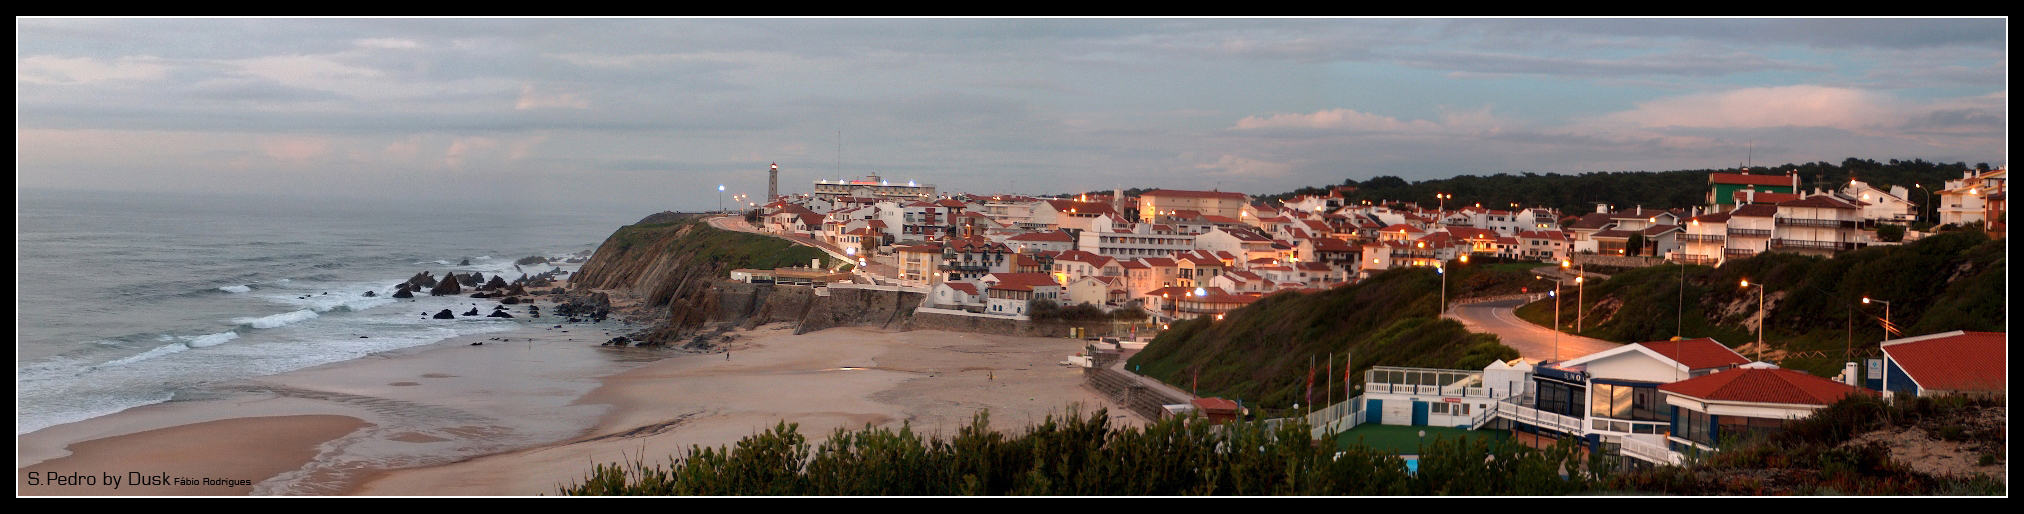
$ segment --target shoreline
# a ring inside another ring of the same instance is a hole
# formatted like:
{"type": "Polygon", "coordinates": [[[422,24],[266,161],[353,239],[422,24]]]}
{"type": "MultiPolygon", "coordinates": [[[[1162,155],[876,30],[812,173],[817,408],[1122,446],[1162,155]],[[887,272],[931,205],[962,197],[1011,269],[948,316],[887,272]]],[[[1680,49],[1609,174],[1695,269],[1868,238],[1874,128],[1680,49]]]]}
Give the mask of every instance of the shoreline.
{"type": "MultiPolygon", "coordinates": [[[[306,454],[278,452],[294,442],[216,445],[208,450],[233,462],[250,461],[275,472],[259,476],[231,476],[253,480],[231,492],[159,492],[134,494],[250,494],[313,495],[340,494],[371,470],[448,462],[568,438],[590,427],[578,418],[600,414],[598,406],[567,408],[565,404],[596,386],[596,378],[680,353],[651,349],[602,347],[596,344],[636,327],[620,322],[559,324],[560,318],[527,319],[515,330],[452,337],[438,342],[278,374],[203,386],[177,393],[178,398],[81,421],[57,425],[17,436],[17,494],[121,495],[110,490],[74,489],[63,492],[36,492],[52,485],[27,486],[27,473],[65,462],[96,462],[110,473],[181,466],[190,459],[169,454],[132,454],[114,450],[179,444],[182,439],[232,439],[255,419],[293,418],[289,431],[324,434],[327,427],[351,427],[310,445],[316,450],[306,454]],[[339,419],[354,420],[358,425],[332,424],[339,419]]],[[[249,473],[233,466],[213,467],[241,475],[249,473]]],[[[190,476],[219,476],[198,468],[190,476]]]]}
{"type": "Polygon", "coordinates": [[[597,345],[639,327],[616,320],[571,324],[541,317],[511,331],[461,336],[426,345],[269,376],[211,385],[172,400],[17,436],[17,494],[111,495],[116,494],[391,495],[433,496],[553,494],[562,485],[579,480],[597,463],[641,457],[653,462],[686,451],[690,445],[726,446],[785,420],[816,445],[834,430],[908,424],[924,436],[951,436],[980,410],[989,409],[995,430],[1017,430],[1078,402],[1085,413],[1108,406],[1119,424],[1142,423],[1082,386],[1079,370],[1058,363],[1081,347],[1081,341],[933,331],[891,332],[849,326],[795,336],[786,324],[736,330],[729,355],[597,345]],[[90,461],[105,474],[155,469],[202,476],[251,479],[252,487],[168,486],[135,493],[25,485],[27,472],[90,461]],[[234,463],[228,467],[174,452],[138,454],[124,449],[166,447],[185,440],[208,441],[203,454],[234,463]],[[232,433],[281,439],[242,439],[232,433]]]}

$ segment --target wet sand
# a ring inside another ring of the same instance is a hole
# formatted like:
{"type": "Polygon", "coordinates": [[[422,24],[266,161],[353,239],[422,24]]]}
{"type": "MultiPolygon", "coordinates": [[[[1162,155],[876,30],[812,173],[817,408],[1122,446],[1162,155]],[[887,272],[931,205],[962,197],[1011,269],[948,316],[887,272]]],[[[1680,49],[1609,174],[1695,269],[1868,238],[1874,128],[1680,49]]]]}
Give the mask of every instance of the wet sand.
{"type": "Polygon", "coordinates": [[[23,495],[101,496],[106,495],[167,496],[200,495],[249,495],[253,484],[300,467],[318,455],[321,445],[369,425],[362,420],[346,416],[304,415],[228,419],[183,425],[82,442],[71,446],[72,455],[17,469],[17,493],[23,495]],[[57,479],[74,475],[88,483],[57,479]]]}
{"type": "MultiPolygon", "coordinates": [[[[741,332],[730,353],[701,355],[671,350],[602,347],[597,344],[626,330],[620,323],[541,325],[530,323],[518,331],[470,336],[335,364],[207,388],[170,401],[18,436],[17,467],[21,485],[30,471],[129,472],[252,480],[254,487],[179,487],[131,494],[417,495],[552,495],[559,486],[580,479],[595,464],[641,456],[660,461],[693,445],[724,446],[785,420],[817,444],[834,429],[909,424],[918,432],[952,434],[979,410],[990,409],[994,428],[1013,431],[1077,402],[1091,410],[1109,405],[1098,395],[1080,387],[1080,372],[1058,363],[1081,348],[1080,341],[931,331],[887,332],[858,328],[839,328],[795,336],[784,324],[741,332]]],[[[102,485],[58,490],[22,484],[21,494],[129,495],[102,485]]],[[[1113,407],[1114,422],[1138,423],[1113,407]]]]}

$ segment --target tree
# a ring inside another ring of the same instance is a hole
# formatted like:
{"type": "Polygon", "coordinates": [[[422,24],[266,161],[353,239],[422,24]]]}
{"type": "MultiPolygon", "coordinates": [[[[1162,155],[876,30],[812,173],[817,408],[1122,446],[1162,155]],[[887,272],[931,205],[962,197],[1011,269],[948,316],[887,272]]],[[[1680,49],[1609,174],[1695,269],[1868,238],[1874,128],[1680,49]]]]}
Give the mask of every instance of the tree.
{"type": "Polygon", "coordinates": [[[1902,225],[1888,224],[1878,224],[1876,227],[1877,236],[1879,240],[1887,242],[1901,242],[1905,233],[1906,227],[1902,225]]]}
{"type": "Polygon", "coordinates": [[[1633,232],[1629,237],[1626,246],[1626,256],[1633,256],[1642,255],[1644,246],[1644,238],[1640,232],[1633,232]]]}

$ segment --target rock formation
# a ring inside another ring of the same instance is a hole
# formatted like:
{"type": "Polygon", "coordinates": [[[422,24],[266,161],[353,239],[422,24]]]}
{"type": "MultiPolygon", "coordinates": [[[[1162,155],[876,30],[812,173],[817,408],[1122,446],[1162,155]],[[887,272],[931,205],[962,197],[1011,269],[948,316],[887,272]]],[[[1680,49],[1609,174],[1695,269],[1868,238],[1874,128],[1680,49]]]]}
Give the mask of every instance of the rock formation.
{"type": "Polygon", "coordinates": [[[494,275],[480,288],[484,290],[498,290],[507,288],[508,284],[498,275],[494,275]]]}
{"type": "Polygon", "coordinates": [[[432,317],[435,319],[454,319],[455,315],[448,309],[443,309],[437,313],[432,317]]]}
{"type": "Polygon", "coordinates": [[[446,274],[446,276],[430,289],[430,295],[435,296],[456,295],[460,294],[462,289],[456,279],[453,275],[446,274]]]}
{"type": "Polygon", "coordinates": [[[404,283],[397,286],[396,291],[392,296],[394,298],[413,298],[412,290],[409,284],[404,283]]]}

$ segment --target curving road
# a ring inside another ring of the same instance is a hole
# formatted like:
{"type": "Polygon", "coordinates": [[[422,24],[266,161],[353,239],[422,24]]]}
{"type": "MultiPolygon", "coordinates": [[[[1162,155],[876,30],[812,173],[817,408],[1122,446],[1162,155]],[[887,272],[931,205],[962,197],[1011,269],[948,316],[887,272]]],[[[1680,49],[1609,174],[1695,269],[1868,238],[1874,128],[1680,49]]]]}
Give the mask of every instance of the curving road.
{"type": "MultiPolygon", "coordinates": [[[[1459,305],[1450,310],[1449,317],[1462,321],[1471,331],[1497,334],[1504,344],[1519,351],[1523,359],[1529,362],[1555,360],[1556,350],[1555,330],[1536,325],[1515,316],[1514,309],[1526,301],[1514,299],[1501,301],[1459,305]]],[[[1618,347],[1623,344],[1562,333],[1557,338],[1557,360],[1567,360],[1618,347]]]]}

